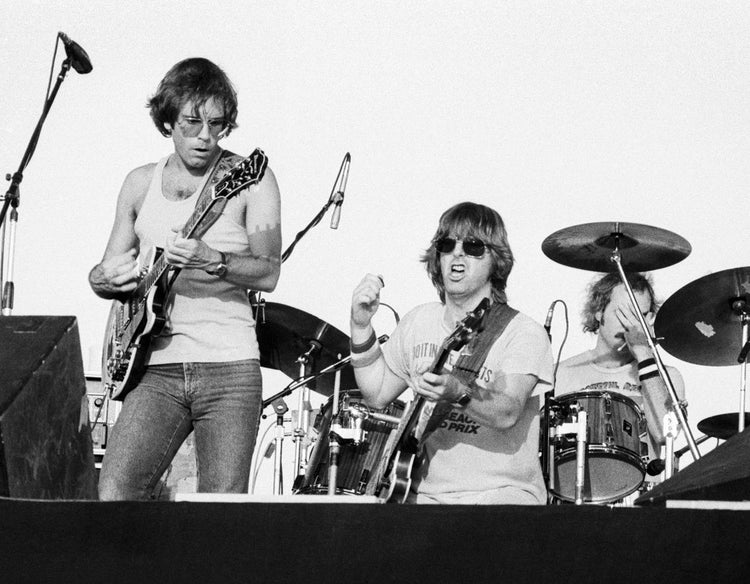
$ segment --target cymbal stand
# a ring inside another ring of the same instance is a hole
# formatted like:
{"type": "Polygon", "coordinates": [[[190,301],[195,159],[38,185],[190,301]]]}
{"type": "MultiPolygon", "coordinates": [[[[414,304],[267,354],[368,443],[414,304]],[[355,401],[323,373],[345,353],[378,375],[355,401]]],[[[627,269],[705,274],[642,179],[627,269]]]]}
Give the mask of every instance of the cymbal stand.
{"type": "Polygon", "coordinates": [[[279,398],[273,404],[276,415],[276,435],[274,441],[275,445],[274,454],[274,472],[273,495],[279,495],[283,494],[282,450],[285,433],[284,424],[284,416],[289,409],[283,399],[279,398]]]}
{"type": "Polygon", "coordinates": [[[640,325],[644,333],[651,352],[655,361],[659,374],[667,389],[671,399],[671,406],[681,426],[685,431],[687,442],[694,460],[697,461],[701,456],[694,437],[689,427],[682,407],[673,384],[667,372],[657,348],[655,341],[642,314],[629,281],[622,265],[622,259],[617,243],[610,259],[616,264],[620,277],[637,316],[640,325]]]}
{"type": "Polygon", "coordinates": [[[741,373],[740,396],[738,419],[738,432],[742,432],[745,428],[745,413],[746,401],[747,379],[747,358],[750,351],[750,314],[746,299],[737,299],[732,302],[733,311],[740,316],[742,328],[742,347],[737,361],[741,364],[741,373]]]}

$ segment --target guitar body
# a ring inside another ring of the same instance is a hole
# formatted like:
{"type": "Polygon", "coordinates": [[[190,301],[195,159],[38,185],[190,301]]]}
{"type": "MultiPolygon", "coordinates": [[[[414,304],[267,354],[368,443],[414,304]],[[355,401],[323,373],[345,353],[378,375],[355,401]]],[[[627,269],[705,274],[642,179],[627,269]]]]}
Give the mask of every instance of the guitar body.
{"type": "MultiPolygon", "coordinates": [[[[412,484],[414,472],[420,465],[422,445],[427,435],[418,435],[418,426],[422,413],[429,402],[422,396],[417,396],[404,413],[390,443],[391,449],[386,449],[380,468],[384,470],[376,495],[385,503],[405,503],[412,484]]],[[[451,352],[461,349],[479,332],[485,315],[489,307],[489,300],[485,299],[461,321],[451,335],[445,339],[429,371],[440,374],[451,352]]]]}
{"type": "MultiPolygon", "coordinates": [[[[165,308],[167,296],[166,273],[157,282],[140,302],[135,302],[132,297],[125,302],[113,299],[107,322],[102,357],[102,380],[105,387],[109,388],[111,399],[122,400],[129,391],[139,382],[146,364],[152,336],[159,334],[166,323],[165,308]],[[118,334],[123,329],[127,334],[118,334]]],[[[152,248],[143,259],[148,271],[152,269],[155,261],[161,254],[161,248],[152,248]]]]}
{"type": "Polygon", "coordinates": [[[393,468],[387,481],[387,487],[380,498],[388,503],[405,503],[408,497],[412,483],[412,478],[419,453],[418,445],[415,442],[410,445],[406,445],[397,451],[393,463],[393,468]]]}
{"type": "MultiPolygon", "coordinates": [[[[106,326],[102,357],[102,381],[111,398],[121,400],[140,380],[147,363],[152,337],[162,330],[166,322],[165,309],[171,283],[179,272],[169,266],[159,248],[153,248],[143,259],[142,277],[137,287],[124,301],[113,300],[106,326]]],[[[267,166],[267,159],[261,150],[256,149],[252,154],[235,165],[214,185],[207,184],[205,188],[211,190],[206,198],[207,191],[202,192],[195,210],[181,232],[183,237],[199,238],[218,216],[217,203],[225,204],[228,199],[247,187],[261,182],[267,166]]],[[[217,168],[228,162],[220,159],[217,168]]]]}

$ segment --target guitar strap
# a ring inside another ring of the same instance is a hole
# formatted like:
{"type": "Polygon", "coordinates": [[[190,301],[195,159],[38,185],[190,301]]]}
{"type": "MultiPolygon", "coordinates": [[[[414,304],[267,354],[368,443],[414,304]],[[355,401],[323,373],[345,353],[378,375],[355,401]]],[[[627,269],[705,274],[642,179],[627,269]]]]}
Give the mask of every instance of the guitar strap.
{"type": "MultiPolygon", "coordinates": [[[[213,186],[221,180],[224,175],[244,158],[227,150],[223,150],[213,168],[209,179],[205,184],[196,202],[196,208],[209,206],[213,186]]],[[[218,219],[228,200],[224,198],[216,201],[209,209],[191,237],[198,239],[202,237],[206,232],[218,219]]],[[[268,160],[262,150],[256,148],[247,158],[251,168],[250,177],[258,182],[263,178],[267,166],[268,160]]]]}
{"type": "MultiPolygon", "coordinates": [[[[453,368],[451,374],[457,378],[460,382],[468,386],[476,379],[479,374],[491,348],[518,312],[506,303],[497,302],[492,305],[484,318],[482,331],[474,338],[459,358],[453,368]]],[[[452,404],[445,402],[437,402],[422,434],[419,441],[423,443],[427,436],[435,430],[453,408],[452,404]]]]}

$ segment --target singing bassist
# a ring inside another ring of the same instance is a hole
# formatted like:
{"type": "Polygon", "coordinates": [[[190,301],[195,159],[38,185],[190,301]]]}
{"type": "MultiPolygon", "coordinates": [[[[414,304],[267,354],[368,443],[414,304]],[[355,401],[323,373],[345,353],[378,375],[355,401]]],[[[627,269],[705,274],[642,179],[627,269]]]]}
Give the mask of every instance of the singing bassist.
{"type": "MultiPolygon", "coordinates": [[[[506,285],[514,260],[502,218],[495,210],[480,204],[466,202],[455,205],[442,214],[435,235],[421,259],[441,301],[423,304],[406,313],[386,344],[379,344],[371,321],[379,306],[383,277],[368,273],[353,292],[351,312],[351,360],[359,387],[369,407],[383,408],[409,388],[417,396],[422,396],[429,405],[422,410],[424,428],[437,409],[445,410],[437,427],[422,440],[420,458],[413,465],[406,502],[461,504],[545,504],[547,497],[538,457],[539,414],[543,393],[549,388],[552,376],[552,357],[549,341],[541,324],[507,306],[506,285]],[[435,357],[458,324],[487,298],[491,301],[490,315],[498,315],[483,362],[473,364],[470,376],[457,369],[466,362],[457,352],[447,357],[441,369],[435,371],[435,357]]],[[[381,476],[372,491],[381,496],[392,486],[393,476],[381,476]]]]}

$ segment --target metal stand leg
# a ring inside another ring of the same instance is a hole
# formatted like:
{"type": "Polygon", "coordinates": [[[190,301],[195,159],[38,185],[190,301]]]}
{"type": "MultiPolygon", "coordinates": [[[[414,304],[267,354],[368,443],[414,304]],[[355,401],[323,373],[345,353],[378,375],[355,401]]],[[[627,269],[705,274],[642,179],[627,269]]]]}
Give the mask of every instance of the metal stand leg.
{"type": "MultiPolygon", "coordinates": [[[[328,488],[327,495],[332,496],[337,495],[337,482],[338,460],[340,449],[339,437],[337,433],[340,429],[339,413],[340,381],[341,373],[339,369],[335,374],[334,383],[334,390],[332,400],[332,408],[331,429],[329,433],[329,450],[328,473],[328,488]]],[[[341,359],[340,353],[337,359],[341,359]]]]}
{"type": "Polygon", "coordinates": [[[663,422],[665,438],[665,480],[671,478],[674,473],[674,454],[675,456],[674,444],[678,431],[678,427],[677,420],[673,412],[667,412],[664,416],[663,422]]]}
{"type": "Polygon", "coordinates": [[[687,442],[694,460],[698,460],[701,456],[694,437],[687,423],[686,417],[675,389],[658,352],[656,344],[645,320],[640,310],[632,288],[629,283],[625,272],[623,268],[619,251],[616,248],[611,257],[611,259],[616,265],[623,284],[643,330],[660,375],[670,395],[672,411],[675,413],[680,425],[685,431],[687,442]]]}
{"type": "MultiPolygon", "coordinates": [[[[738,432],[742,432],[745,428],[745,414],[746,400],[747,378],[747,360],[748,348],[750,348],[749,332],[750,326],[750,316],[745,312],[741,316],[742,328],[742,349],[738,360],[741,364],[740,402],[739,403],[738,426],[738,432]]],[[[746,306],[741,307],[746,310],[746,306]]]]}
{"type": "Polygon", "coordinates": [[[576,456],[576,471],[575,502],[576,505],[582,505],[584,501],[585,479],[585,470],[587,439],[587,414],[585,410],[580,410],[578,414],[577,449],[576,456]]]}
{"type": "Polygon", "coordinates": [[[284,416],[288,410],[288,407],[282,399],[274,401],[273,407],[277,415],[275,444],[274,455],[274,472],[273,495],[279,495],[283,494],[282,452],[283,445],[283,441],[285,434],[284,425],[284,416]]]}

